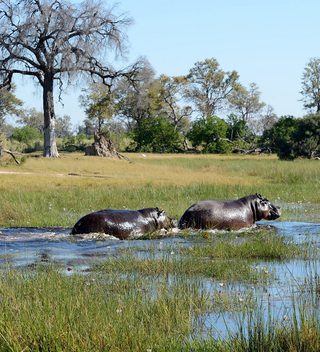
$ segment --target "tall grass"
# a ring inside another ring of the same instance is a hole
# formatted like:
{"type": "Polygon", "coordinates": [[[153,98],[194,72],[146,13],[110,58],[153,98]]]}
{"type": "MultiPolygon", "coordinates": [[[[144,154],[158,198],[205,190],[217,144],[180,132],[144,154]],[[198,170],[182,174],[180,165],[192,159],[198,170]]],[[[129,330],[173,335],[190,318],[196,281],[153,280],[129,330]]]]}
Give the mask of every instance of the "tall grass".
{"type": "Polygon", "coordinates": [[[170,215],[179,218],[187,207],[201,199],[233,199],[257,192],[262,194],[283,207],[282,219],[289,219],[297,216],[298,209],[292,206],[293,203],[306,204],[311,203],[315,214],[319,211],[320,203],[319,191],[320,187],[319,166],[317,161],[305,160],[297,160],[293,162],[284,162],[271,157],[255,157],[203,155],[148,155],[144,157],[140,154],[127,154],[132,162],[111,160],[94,157],[85,157],[79,154],[67,154],[56,160],[48,160],[44,158],[29,158],[20,166],[0,166],[0,190],[1,194],[0,211],[0,226],[72,226],[79,217],[93,210],[108,208],[137,208],[159,206],[166,210],[170,215]]]}
{"type": "Polygon", "coordinates": [[[209,291],[203,281],[196,277],[192,280],[184,275],[159,276],[155,271],[150,277],[144,273],[121,273],[115,272],[66,276],[51,268],[39,268],[34,272],[25,272],[10,270],[2,272],[0,283],[1,308],[0,313],[0,351],[170,351],[318,351],[320,346],[320,329],[319,300],[317,288],[313,281],[314,273],[310,274],[308,284],[293,292],[291,308],[285,315],[275,315],[269,305],[264,304],[261,298],[246,297],[240,304],[239,296],[228,296],[217,291],[209,291]],[[228,314],[228,309],[236,311],[236,328],[227,330],[227,335],[223,337],[212,333],[205,322],[207,314],[228,314]]]}
{"type": "Polygon", "coordinates": [[[170,282],[158,280],[151,283],[141,277],[121,277],[114,275],[103,277],[74,275],[68,278],[51,269],[43,271],[37,271],[31,275],[18,272],[10,272],[3,276],[0,282],[1,308],[0,315],[0,351],[149,351],[162,351],[175,350],[176,345],[181,346],[188,337],[192,330],[193,319],[204,312],[206,307],[206,298],[199,289],[199,283],[190,283],[182,278],[170,282]]]}

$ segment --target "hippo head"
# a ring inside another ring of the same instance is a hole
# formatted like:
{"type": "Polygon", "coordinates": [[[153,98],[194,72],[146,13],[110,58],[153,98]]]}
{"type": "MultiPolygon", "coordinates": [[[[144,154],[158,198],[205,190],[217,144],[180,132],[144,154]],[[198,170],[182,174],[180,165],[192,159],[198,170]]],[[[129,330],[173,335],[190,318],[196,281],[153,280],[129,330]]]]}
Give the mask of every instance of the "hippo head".
{"type": "Polygon", "coordinates": [[[281,216],[281,212],[280,207],[274,205],[267,199],[263,197],[259,194],[256,194],[257,200],[257,208],[259,216],[261,219],[270,220],[274,220],[280,217],[281,216]]]}
{"type": "Polygon", "coordinates": [[[167,229],[178,226],[177,225],[177,220],[169,217],[164,211],[158,208],[155,208],[156,211],[154,215],[158,230],[159,229],[163,229],[161,228],[167,229]]]}

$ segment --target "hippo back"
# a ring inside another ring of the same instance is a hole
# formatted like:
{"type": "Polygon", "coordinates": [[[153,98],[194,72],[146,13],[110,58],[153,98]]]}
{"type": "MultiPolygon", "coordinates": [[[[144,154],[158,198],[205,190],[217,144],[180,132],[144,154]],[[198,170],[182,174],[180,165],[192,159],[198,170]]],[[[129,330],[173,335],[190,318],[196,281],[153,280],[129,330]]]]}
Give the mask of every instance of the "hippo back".
{"type": "Polygon", "coordinates": [[[191,228],[200,229],[236,230],[253,226],[256,221],[263,219],[272,220],[279,216],[280,216],[279,209],[272,204],[265,198],[257,194],[244,197],[237,200],[230,200],[226,201],[212,200],[201,201],[189,207],[182,216],[178,225],[180,229],[191,228]]]}
{"type": "Polygon", "coordinates": [[[126,239],[140,236],[144,234],[149,233],[162,228],[169,228],[171,225],[170,218],[162,211],[157,208],[145,208],[138,210],[128,210],[106,209],[88,214],[81,218],[74,226],[71,233],[73,234],[100,233],[105,233],[121,239],[126,239]]]}

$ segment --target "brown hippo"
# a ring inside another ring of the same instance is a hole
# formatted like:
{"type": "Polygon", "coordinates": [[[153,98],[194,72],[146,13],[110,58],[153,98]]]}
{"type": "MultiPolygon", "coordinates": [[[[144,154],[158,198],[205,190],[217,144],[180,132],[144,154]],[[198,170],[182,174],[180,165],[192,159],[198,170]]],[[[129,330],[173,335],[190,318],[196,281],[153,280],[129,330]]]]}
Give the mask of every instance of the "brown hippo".
{"type": "Polygon", "coordinates": [[[189,228],[200,229],[237,230],[243,228],[247,228],[253,226],[255,222],[262,219],[269,220],[273,220],[281,216],[280,208],[271,203],[259,194],[255,194],[244,197],[237,200],[222,201],[214,200],[209,200],[201,201],[189,207],[182,216],[177,226],[181,229],[189,228]]]}
{"type": "Polygon", "coordinates": [[[79,219],[73,228],[71,234],[103,233],[122,239],[128,239],[140,237],[145,234],[153,232],[157,230],[170,228],[174,226],[174,220],[168,217],[166,213],[158,208],[144,208],[146,209],[134,210],[125,210],[107,209],[94,212],[86,215],[79,219]]]}

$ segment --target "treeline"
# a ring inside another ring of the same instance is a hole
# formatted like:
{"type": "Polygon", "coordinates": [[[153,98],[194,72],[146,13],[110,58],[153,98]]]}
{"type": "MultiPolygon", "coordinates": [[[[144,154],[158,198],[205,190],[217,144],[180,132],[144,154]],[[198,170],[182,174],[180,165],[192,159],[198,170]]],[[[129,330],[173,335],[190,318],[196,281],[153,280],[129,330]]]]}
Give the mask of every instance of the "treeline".
{"type": "MultiPolygon", "coordinates": [[[[165,153],[173,152],[229,153],[274,152],[282,159],[293,159],[299,157],[316,158],[320,156],[320,106],[307,95],[307,91],[303,92],[306,107],[313,108],[318,107],[314,113],[301,118],[289,116],[278,117],[270,106],[261,101],[260,92],[256,84],[252,82],[247,88],[239,82],[239,74],[235,71],[223,71],[216,59],[212,58],[194,64],[186,75],[175,77],[163,75],[156,77],[153,69],[147,60],[133,83],[125,78],[117,80],[111,85],[92,83],[79,98],[86,114],[86,118],[81,125],[73,129],[70,116],[56,117],[55,130],[59,150],[72,151],[84,150],[92,141],[94,133],[104,134],[111,138],[120,151],[165,153]]],[[[33,109],[24,111],[22,104],[12,93],[4,89],[0,90],[0,130],[14,150],[29,152],[43,149],[43,114],[33,109]],[[6,115],[15,115],[18,128],[6,123],[6,115]]],[[[304,88],[314,75],[310,77],[304,76],[304,88]]]]}

